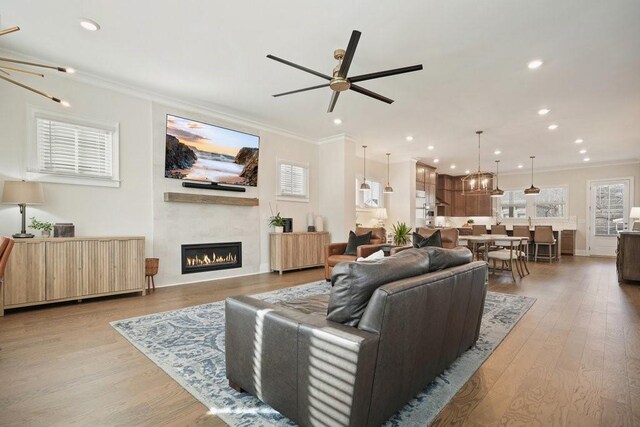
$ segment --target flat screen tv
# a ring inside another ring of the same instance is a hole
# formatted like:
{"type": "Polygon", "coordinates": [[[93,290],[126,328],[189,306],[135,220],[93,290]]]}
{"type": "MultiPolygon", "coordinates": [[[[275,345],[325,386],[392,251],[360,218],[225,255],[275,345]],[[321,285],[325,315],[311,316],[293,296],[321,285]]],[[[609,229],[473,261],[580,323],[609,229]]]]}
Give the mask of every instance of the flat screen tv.
{"type": "Polygon", "coordinates": [[[166,136],[165,177],[193,181],[199,181],[250,186],[257,186],[258,174],[259,146],[259,137],[254,135],[232,130],[193,120],[167,114],[166,121],[166,136]]]}

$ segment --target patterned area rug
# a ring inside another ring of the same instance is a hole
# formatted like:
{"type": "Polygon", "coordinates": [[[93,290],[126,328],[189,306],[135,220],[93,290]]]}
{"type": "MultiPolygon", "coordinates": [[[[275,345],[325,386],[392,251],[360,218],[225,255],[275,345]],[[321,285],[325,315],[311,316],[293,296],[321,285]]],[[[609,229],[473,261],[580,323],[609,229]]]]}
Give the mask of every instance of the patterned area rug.
{"type": "MultiPolygon", "coordinates": [[[[210,413],[215,414],[228,424],[234,426],[279,426],[294,425],[290,420],[256,398],[246,393],[238,393],[229,387],[225,374],[224,331],[224,301],[112,322],[112,326],[169,375],[210,409],[210,413]]],[[[488,357],[535,301],[535,298],[488,292],[486,300],[479,339],[475,347],[465,353],[403,408],[387,421],[386,426],[423,426],[429,424],[448,402],[488,357]]],[[[257,295],[261,299],[272,302],[328,293],[329,289],[326,282],[322,281],[257,295]]]]}

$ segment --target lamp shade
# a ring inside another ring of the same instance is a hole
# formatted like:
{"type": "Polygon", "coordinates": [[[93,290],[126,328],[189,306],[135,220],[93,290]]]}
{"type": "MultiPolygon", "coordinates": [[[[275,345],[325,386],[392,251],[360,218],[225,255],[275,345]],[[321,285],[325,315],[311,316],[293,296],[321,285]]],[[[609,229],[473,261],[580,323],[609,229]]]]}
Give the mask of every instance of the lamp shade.
{"type": "Polygon", "coordinates": [[[16,181],[5,181],[2,196],[2,203],[9,204],[19,204],[36,205],[44,203],[44,196],[42,186],[41,184],[36,182],[16,181]]]}
{"type": "Polygon", "coordinates": [[[383,220],[388,218],[388,216],[386,208],[377,208],[376,213],[376,218],[380,220],[383,220]]]}
{"type": "Polygon", "coordinates": [[[630,212],[629,217],[633,219],[640,219],[640,207],[632,207],[630,212]]]}

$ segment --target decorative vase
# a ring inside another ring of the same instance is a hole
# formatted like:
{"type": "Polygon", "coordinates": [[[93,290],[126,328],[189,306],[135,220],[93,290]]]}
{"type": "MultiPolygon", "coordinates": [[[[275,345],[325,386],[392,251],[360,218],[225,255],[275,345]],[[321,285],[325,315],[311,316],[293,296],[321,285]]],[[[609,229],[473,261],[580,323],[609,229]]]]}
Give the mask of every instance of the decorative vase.
{"type": "Polygon", "coordinates": [[[41,232],[41,236],[44,238],[49,238],[51,233],[49,229],[48,231],[42,230],[41,232]]]}
{"type": "Polygon", "coordinates": [[[323,226],[323,220],[321,216],[316,216],[315,219],[315,230],[318,232],[322,232],[324,231],[323,226]]]}
{"type": "Polygon", "coordinates": [[[284,227],[282,226],[274,226],[274,232],[277,233],[283,233],[284,229],[284,227]]]}

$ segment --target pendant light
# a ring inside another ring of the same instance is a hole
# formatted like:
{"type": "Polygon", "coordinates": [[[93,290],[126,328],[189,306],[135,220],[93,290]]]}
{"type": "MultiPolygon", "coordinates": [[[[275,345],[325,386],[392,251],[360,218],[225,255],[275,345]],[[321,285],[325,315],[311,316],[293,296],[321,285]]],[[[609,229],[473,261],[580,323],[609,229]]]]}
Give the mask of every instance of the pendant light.
{"type": "Polygon", "coordinates": [[[369,185],[366,181],[366,150],[367,146],[363,144],[363,179],[364,177],[363,182],[360,186],[360,191],[370,190],[370,186],[369,185]]]}
{"type": "Polygon", "coordinates": [[[390,153],[386,153],[387,159],[387,184],[384,189],[383,192],[386,193],[393,193],[394,191],[392,187],[390,186],[389,179],[390,175],[389,170],[389,159],[390,153]]]}
{"type": "Polygon", "coordinates": [[[480,168],[481,163],[480,158],[480,138],[483,131],[480,130],[475,132],[478,136],[478,167],[477,171],[471,173],[462,178],[463,187],[462,188],[462,194],[466,196],[491,195],[492,191],[492,186],[490,186],[491,179],[493,178],[493,172],[482,171],[480,168]]]}
{"type": "Polygon", "coordinates": [[[524,191],[524,194],[530,196],[528,195],[534,196],[540,193],[540,189],[539,188],[534,186],[533,183],[533,162],[535,158],[535,156],[530,156],[531,160],[531,185],[528,189],[527,187],[524,191]]]}
{"type": "Polygon", "coordinates": [[[491,193],[491,197],[498,198],[498,197],[502,197],[504,195],[504,191],[499,188],[499,166],[500,160],[495,160],[496,166],[496,188],[491,193]]]}

